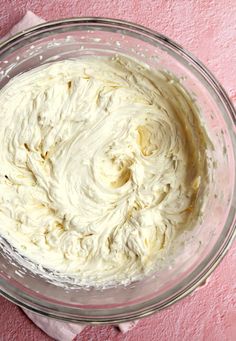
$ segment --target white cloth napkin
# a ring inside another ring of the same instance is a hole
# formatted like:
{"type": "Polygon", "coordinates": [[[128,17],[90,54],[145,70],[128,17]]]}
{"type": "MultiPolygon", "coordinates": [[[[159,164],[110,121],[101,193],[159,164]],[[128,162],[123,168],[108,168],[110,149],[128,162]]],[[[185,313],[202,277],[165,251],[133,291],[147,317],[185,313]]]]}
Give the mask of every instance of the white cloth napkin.
{"type": "Polygon", "coordinates": [[[27,11],[25,15],[18,23],[14,25],[11,29],[5,36],[1,38],[1,40],[5,40],[17,33],[24,30],[36,25],[40,24],[45,22],[45,20],[39,17],[32,12],[31,11],[27,11]]]}
{"type": "MultiPolygon", "coordinates": [[[[72,341],[76,336],[78,337],[79,335],[86,326],[87,325],[81,325],[73,323],[69,323],[42,316],[38,314],[32,312],[26,309],[23,309],[24,312],[34,323],[36,325],[47,334],[54,339],[58,341],[72,341]]],[[[139,320],[124,323],[117,325],[118,329],[123,333],[125,333],[135,327],[139,320]]]]}
{"type": "MultiPolygon", "coordinates": [[[[79,335],[86,326],[72,323],[68,323],[57,320],[39,315],[30,311],[26,309],[23,309],[26,315],[41,329],[47,334],[55,340],[60,341],[72,341],[75,337],[79,335]]],[[[19,32],[36,25],[45,22],[45,20],[39,17],[30,11],[27,11],[24,17],[0,40],[4,40],[19,32]]],[[[133,322],[122,323],[117,326],[122,333],[125,333],[131,329],[136,325],[138,321],[131,321],[133,322]]]]}

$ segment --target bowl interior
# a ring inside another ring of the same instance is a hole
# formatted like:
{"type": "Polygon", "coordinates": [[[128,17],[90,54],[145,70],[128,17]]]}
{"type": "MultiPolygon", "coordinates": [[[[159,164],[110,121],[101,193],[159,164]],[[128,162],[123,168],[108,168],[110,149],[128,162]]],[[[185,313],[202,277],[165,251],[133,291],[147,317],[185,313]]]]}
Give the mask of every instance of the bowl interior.
{"type": "Polygon", "coordinates": [[[98,19],[72,19],[59,22],[44,24],[16,36],[0,46],[0,89],[15,75],[43,64],[64,59],[83,58],[89,55],[106,56],[120,54],[139,60],[154,69],[166,70],[174,74],[181,84],[196,101],[200,117],[215,148],[208,152],[210,172],[210,180],[207,200],[204,207],[204,212],[197,226],[191,231],[186,231],[177,241],[180,252],[171,255],[169,266],[161,268],[157,273],[129,285],[101,290],[82,288],[62,276],[54,277],[23,258],[1,237],[0,242],[1,249],[0,260],[0,280],[2,293],[15,302],[38,312],[66,320],[84,322],[113,322],[137,318],[169,305],[192,290],[199,284],[214,267],[227,248],[234,232],[235,212],[235,159],[234,155],[235,131],[233,131],[233,109],[223,90],[210,74],[184,50],[166,38],[140,27],[123,22],[98,19]]]}

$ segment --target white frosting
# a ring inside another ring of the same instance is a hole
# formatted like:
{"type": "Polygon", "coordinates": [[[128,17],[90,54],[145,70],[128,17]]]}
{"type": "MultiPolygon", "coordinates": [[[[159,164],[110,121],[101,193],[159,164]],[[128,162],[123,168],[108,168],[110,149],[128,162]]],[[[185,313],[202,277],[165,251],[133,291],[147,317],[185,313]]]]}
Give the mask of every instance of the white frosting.
{"type": "Polygon", "coordinates": [[[1,153],[0,158],[0,233],[6,238],[25,256],[47,268],[78,277],[81,283],[98,285],[110,282],[121,282],[135,277],[152,269],[168,248],[176,233],[191,225],[199,213],[199,204],[197,198],[199,187],[205,180],[205,142],[203,129],[198,120],[195,106],[189,96],[175,79],[164,73],[154,73],[136,62],[120,57],[111,59],[90,57],[86,59],[58,62],[42,66],[14,78],[0,92],[1,119],[0,130],[1,153]]]}

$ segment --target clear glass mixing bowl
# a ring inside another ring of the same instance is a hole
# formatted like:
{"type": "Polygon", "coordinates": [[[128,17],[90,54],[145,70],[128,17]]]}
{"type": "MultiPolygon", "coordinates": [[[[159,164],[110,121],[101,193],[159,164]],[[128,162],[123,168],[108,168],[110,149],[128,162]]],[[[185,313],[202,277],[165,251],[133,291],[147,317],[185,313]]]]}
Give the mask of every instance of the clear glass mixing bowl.
{"type": "Polygon", "coordinates": [[[88,55],[106,55],[123,54],[138,59],[156,69],[165,69],[175,74],[182,84],[197,101],[200,115],[214,146],[214,150],[208,154],[212,160],[211,179],[208,198],[206,202],[202,219],[193,231],[188,231],[180,243],[181,251],[168,268],[160,269],[158,273],[130,285],[101,290],[80,288],[64,279],[64,283],[45,277],[33,267],[24,267],[20,256],[4,239],[0,240],[1,251],[0,258],[0,286],[2,295],[19,305],[41,314],[72,322],[89,323],[116,323],[139,318],[164,308],[190,293],[207,278],[225,254],[235,234],[235,209],[236,203],[235,188],[235,111],[224,90],[208,70],[194,57],[178,45],[167,38],[143,27],[122,21],[97,18],[75,18],[46,23],[25,31],[0,44],[0,88],[4,86],[13,76],[48,62],[88,55]]]}

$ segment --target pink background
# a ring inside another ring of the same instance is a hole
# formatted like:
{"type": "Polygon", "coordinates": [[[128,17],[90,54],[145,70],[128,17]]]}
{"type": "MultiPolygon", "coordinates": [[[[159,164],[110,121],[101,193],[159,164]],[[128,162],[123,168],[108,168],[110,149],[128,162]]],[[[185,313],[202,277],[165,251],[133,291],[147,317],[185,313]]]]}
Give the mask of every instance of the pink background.
{"type": "MultiPolygon", "coordinates": [[[[144,25],[170,37],[196,55],[215,75],[225,88],[234,104],[236,104],[236,0],[141,0],[83,0],[79,1],[71,0],[2,0],[0,6],[0,36],[4,35],[14,24],[18,22],[28,9],[47,20],[57,19],[62,17],[81,16],[104,16],[129,20],[144,25]]],[[[191,295],[167,309],[152,316],[141,320],[133,330],[125,334],[120,333],[116,328],[110,326],[88,327],[80,334],[79,341],[137,341],[141,340],[176,341],[236,341],[236,242],[227,255],[205,285],[200,288],[191,295]]],[[[47,341],[52,340],[30,322],[20,309],[0,296],[0,341],[47,341]]]]}

